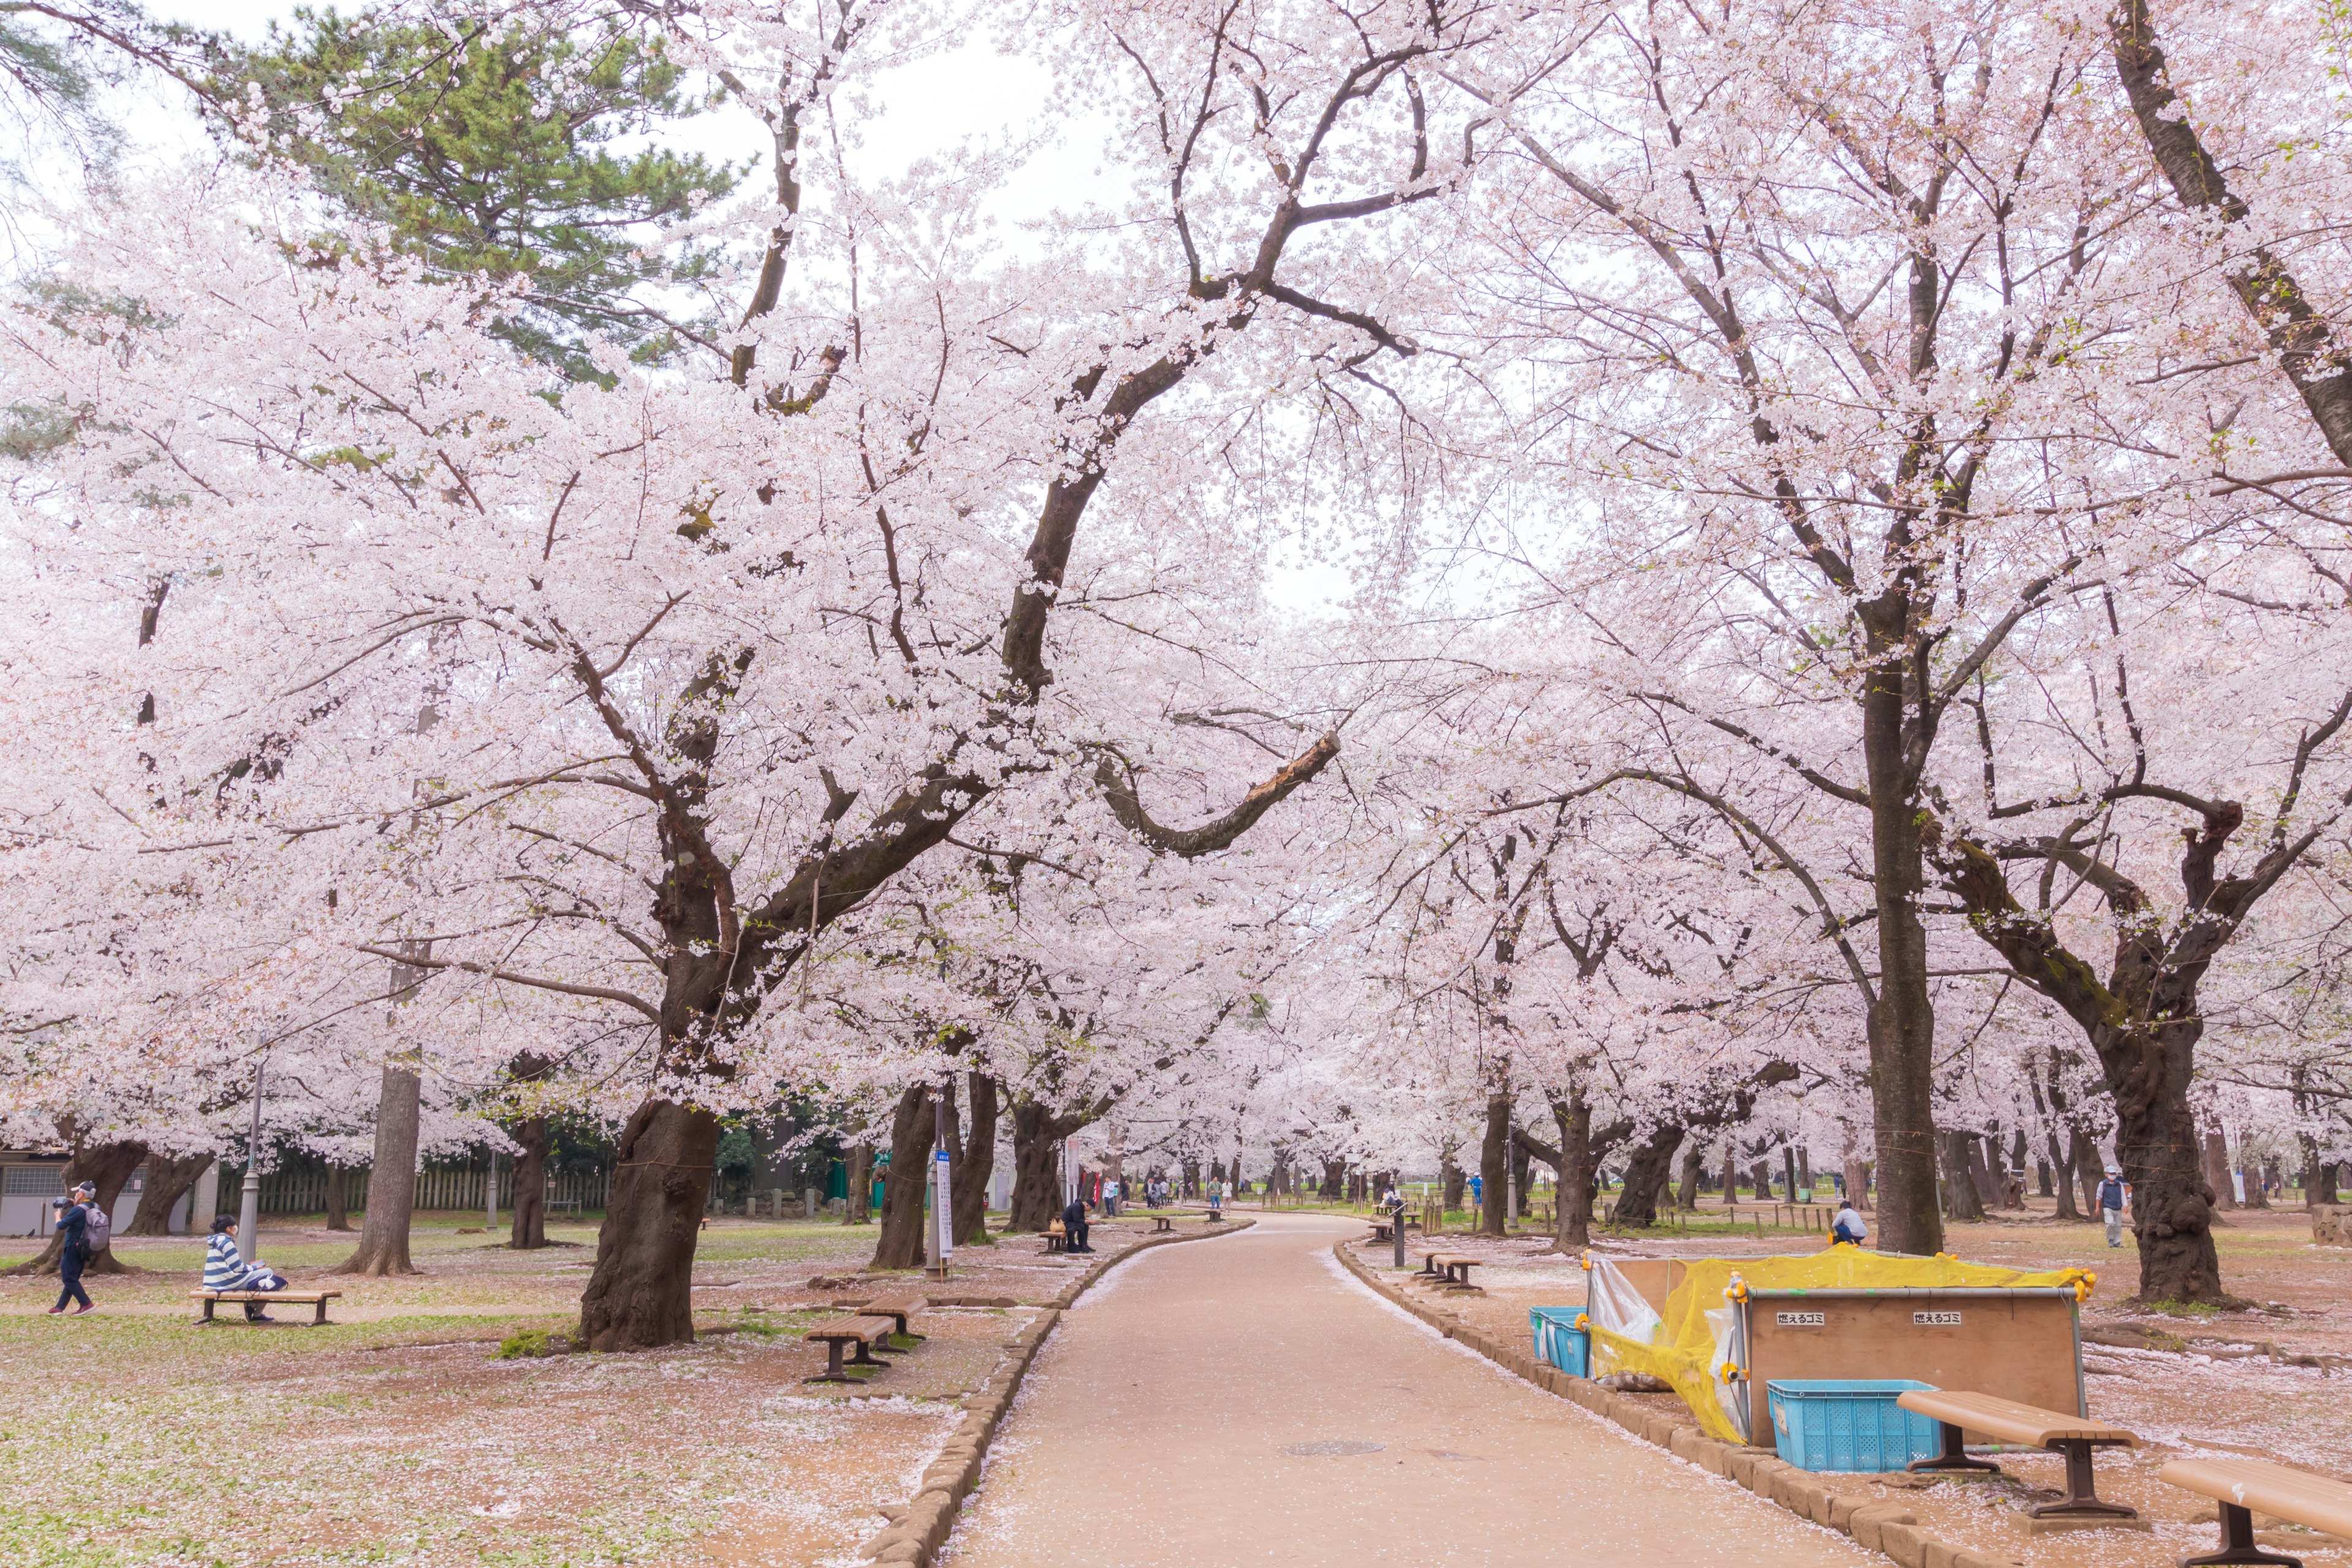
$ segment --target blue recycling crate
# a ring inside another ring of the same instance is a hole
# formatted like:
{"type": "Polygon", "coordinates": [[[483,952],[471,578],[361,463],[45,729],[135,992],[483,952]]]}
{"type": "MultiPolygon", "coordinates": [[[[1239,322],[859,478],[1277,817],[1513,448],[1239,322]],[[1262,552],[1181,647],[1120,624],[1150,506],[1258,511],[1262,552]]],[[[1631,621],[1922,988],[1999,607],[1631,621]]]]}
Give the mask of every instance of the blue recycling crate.
{"type": "Polygon", "coordinates": [[[1902,1391],[1932,1389],[1935,1385],[1911,1380],[1771,1380],[1767,1383],[1768,1403],[1778,1456],[1808,1471],[1873,1472],[1902,1469],[1914,1460],[1933,1458],[1940,1451],[1940,1427],[1933,1419],[1901,1408],[1895,1402],[1902,1391]]]}
{"type": "Polygon", "coordinates": [[[1589,1334],[1576,1325],[1584,1313],[1580,1307],[1531,1308],[1529,1314],[1536,1359],[1577,1377],[1589,1376],[1589,1334]]]}

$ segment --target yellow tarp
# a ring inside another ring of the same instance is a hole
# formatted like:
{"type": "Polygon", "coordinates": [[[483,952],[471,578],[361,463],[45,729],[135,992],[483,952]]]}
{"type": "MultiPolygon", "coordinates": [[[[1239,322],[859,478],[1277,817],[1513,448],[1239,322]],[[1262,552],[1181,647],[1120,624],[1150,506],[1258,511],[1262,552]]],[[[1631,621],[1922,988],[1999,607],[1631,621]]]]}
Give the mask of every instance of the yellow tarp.
{"type": "Polygon", "coordinates": [[[1684,1398],[1708,1436],[1735,1443],[1746,1440],[1724,1410],[1725,1371],[1717,1331],[1731,1304],[1726,1293],[1736,1276],[1748,1288],[1774,1289],[1970,1287],[2074,1288],[2085,1298],[2097,1277],[2081,1268],[2033,1273],[1966,1262],[1947,1254],[1926,1258],[1885,1255],[1847,1245],[1840,1245],[1803,1257],[1683,1260],[1686,1273],[1668,1296],[1654,1341],[1645,1344],[1592,1322],[1590,1331],[1593,1376],[1622,1371],[1650,1373],[1668,1383],[1684,1398]]]}

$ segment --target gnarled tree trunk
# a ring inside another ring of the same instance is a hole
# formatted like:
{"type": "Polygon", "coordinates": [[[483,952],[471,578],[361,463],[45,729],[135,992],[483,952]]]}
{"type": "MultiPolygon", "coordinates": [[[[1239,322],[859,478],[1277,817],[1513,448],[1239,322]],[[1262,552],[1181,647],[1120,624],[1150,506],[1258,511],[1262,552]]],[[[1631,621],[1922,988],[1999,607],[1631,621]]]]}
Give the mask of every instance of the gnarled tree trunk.
{"type": "MultiPolygon", "coordinates": [[[[124,1186],[148,1155],[143,1142],[126,1141],[79,1147],[72,1152],[61,1174],[60,1195],[66,1195],[82,1181],[96,1184],[95,1199],[100,1209],[111,1217],[124,1186]]],[[[63,1248],[63,1235],[52,1228],[46,1245],[36,1257],[5,1271],[12,1276],[40,1275],[57,1273],[63,1248]]],[[[110,1246],[92,1254],[84,1263],[84,1273],[121,1274],[128,1270],[113,1255],[110,1246]]],[[[53,1226],[55,1215],[45,1206],[42,1223],[53,1226]]]]}
{"type": "Polygon", "coordinates": [[[1622,1188],[1614,1216],[1616,1225],[1628,1226],[1651,1226],[1656,1223],[1658,1197],[1673,1173],[1675,1156],[1686,1132],[1681,1124],[1670,1123],[1659,1126],[1647,1139],[1636,1145],[1628,1163],[1622,1188]]]}
{"type": "Polygon", "coordinates": [[[331,1232],[349,1232],[348,1168],[340,1163],[331,1163],[326,1167],[324,1189],[325,1228],[331,1232]]]}
{"type": "Polygon", "coordinates": [[[1951,1216],[1958,1221],[1980,1221],[1985,1217],[1979,1193],[1969,1165],[1968,1143],[1970,1135],[1959,1131],[1947,1131],[1939,1138],[1944,1151],[1944,1192],[1951,1216]]]}
{"type": "Polygon", "coordinates": [[[507,1123],[506,1131],[518,1146],[511,1177],[511,1216],[509,1247],[513,1249],[538,1249],[547,1247],[545,1226],[547,1211],[547,1162],[551,1142],[547,1118],[530,1115],[507,1123]]]}
{"type": "Polygon", "coordinates": [[[969,1126],[962,1132],[961,1155],[952,1176],[954,1234],[959,1245],[987,1245],[991,1242],[986,1228],[988,1190],[992,1178],[1000,1114],[998,1085],[991,1074],[974,1070],[968,1075],[969,1126]]]}
{"type": "MultiPolygon", "coordinates": [[[[210,1152],[183,1158],[156,1155],[151,1151],[148,1160],[148,1176],[139,1210],[122,1234],[144,1237],[169,1236],[168,1221],[171,1211],[215,1157],[210,1152]]],[[[210,1216],[200,1217],[191,1215],[190,1232],[202,1232],[210,1216]]]]}
{"type": "MultiPolygon", "coordinates": [[[[591,1351],[627,1351],[692,1340],[691,1268],[710,1188],[720,1129],[717,1116],[705,1110],[655,1099],[641,1104],[622,1131],[599,1242],[598,1258],[582,1300],[582,1334],[591,1351]]],[[[365,1224],[372,1229],[376,1220],[372,1208],[365,1224]]]]}
{"type": "Polygon", "coordinates": [[[1063,1204],[1057,1156],[1057,1121],[1042,1104],[1024,1097],[1013,1101],[1014,1188],[1006,1229],[1016,1232],[1043,1233],[1059,1215],[1063,1204]]]}
{"type": "Polygon", "coordinates": [[[406,1068],[387,1063],[382,1070],[367,1201],[358,1248],[333,1272],[379,1277],[416,1272],[409,1257],[409,1233],[413,1219],[419,1130],[420,1079],[406,1068]]]}
{"type": "Polygon", "coordinates": [[[1490,1091],[1486,1101],[1486,1121],[1481,1150],[1482,1198],[1480,1207],[1480,1234],[1501,1237],[1507,1231],[1508,1150],[1513,1098],[1507,1089],[1490,1091]]]}
{"type": "Polygon", "coordinates": [[[903,1090],[893,1115],[890,1163],[885,1178],[884,1206],[877,1248],[870,1267],[878,1269],[919,1268],[926,1259],[923,1231],[925,1186],[932,1154],[936,1119],[930,1085],[917,1084],[903,1090]]]}

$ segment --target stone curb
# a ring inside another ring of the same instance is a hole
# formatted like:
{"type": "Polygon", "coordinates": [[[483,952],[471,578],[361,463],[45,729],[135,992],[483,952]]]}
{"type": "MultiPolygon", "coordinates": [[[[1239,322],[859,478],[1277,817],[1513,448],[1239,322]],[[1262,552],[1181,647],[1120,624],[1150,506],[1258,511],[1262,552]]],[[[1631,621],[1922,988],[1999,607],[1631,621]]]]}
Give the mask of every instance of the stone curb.
{"type": "Polygon", "coordinates": [[[1842,1480],[1822,1478],[1780,1460],[1769,1451],[1711,1438],[1696,1428],[1679,1425],[1587,1379],[1572,1377],[1432,1303],[1415,1300],[1351,1256],[1345,1242],[1335,1244],[1334,1256],[1357,1279],[1444,1335],[1479,1352],[1531,1384],[1572,1402],[1713,1474],[1724,1477],[1812,1522],[1849,1534],[1864,1548],[1884,1552],[1902,1568],[2012,1568],[2007,1561],[1964,1551],[1927,1534],[1913,1513],[1902,1504],[1874,1495],[1836,1490],[1842,1480]]]}
{"type": "Polygon", "coordinates": [[[1254,1219],[1219,1227],[1150,1236],[1116,1256],[1100,1259],[1063,1289],[1013,1340],[985,1384],[963,1400],[964,1416],[921,1477],[914,1499],[889,1524],[860,1547],[857,1555],[882,1564],[929,1566],[950,1532],[962,1503],[977,1486],[987,1449],[1031,1363],[1062,1314],[1108,1271],[1141,1252],[1158,1247],[1230,1235],[1252,1226],[1254,1219]]]}

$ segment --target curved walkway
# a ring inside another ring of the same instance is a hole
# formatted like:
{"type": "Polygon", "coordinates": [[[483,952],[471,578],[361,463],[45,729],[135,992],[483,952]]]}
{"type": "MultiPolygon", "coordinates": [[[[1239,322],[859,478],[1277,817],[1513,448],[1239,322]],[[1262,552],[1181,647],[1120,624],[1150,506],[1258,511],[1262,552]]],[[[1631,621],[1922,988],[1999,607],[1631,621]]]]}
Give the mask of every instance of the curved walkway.
{"type": "Polygon", "coordinates": [[[1440,1338],[1342,1275],[1328,1248],[1362,1227],[1328,1216],[1265,1215],[1239,1236],[1157,1250],[1117,1268],[1060,1322],[1030,1372],[945,1559],[956,1568],[1223,1568],[1229,1564],[1723,1564],[1729,1568],[1885,1568],[1885,1559],[1650,1446],[1440,1338]]]}

